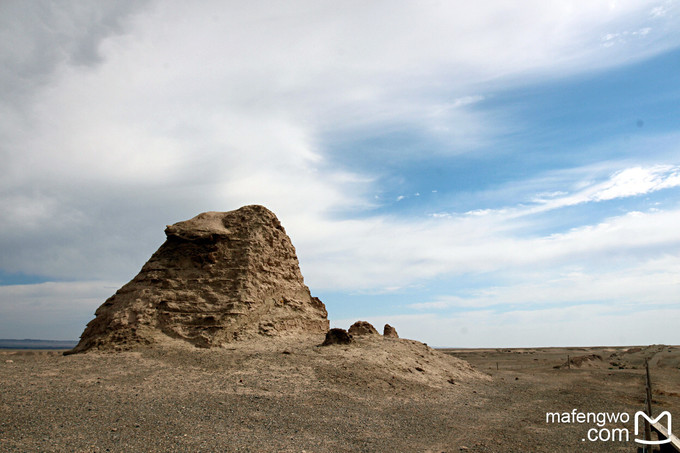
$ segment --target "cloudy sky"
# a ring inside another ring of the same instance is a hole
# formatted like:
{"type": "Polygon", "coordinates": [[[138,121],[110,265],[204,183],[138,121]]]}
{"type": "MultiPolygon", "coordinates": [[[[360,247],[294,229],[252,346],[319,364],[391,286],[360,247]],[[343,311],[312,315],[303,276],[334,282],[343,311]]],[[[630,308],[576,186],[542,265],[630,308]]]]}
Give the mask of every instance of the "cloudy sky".
{"type": "Polygon", "coordinates": [[[680,26],[679,1],[379,1],[132,1],[68,2],[4,0],[0,8],[0,338],[76,339],[101,303],[135,275],[164,239],[163,227],[207,210],[228,211],[246,204],[263,204],[277,213],[295,244],[308,287],[326,303],[332,325],[346,328],[357,319],[394,324],[401,335],[439,346],[481,347],[502,346],[680,343],[680,26]]]}

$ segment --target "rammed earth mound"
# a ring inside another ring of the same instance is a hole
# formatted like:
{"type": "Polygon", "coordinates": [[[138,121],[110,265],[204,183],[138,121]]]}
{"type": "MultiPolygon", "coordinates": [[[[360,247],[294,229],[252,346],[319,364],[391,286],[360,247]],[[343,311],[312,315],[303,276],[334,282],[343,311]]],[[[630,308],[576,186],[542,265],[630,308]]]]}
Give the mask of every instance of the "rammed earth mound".
{"type": "Polygon", "coordinates": [[[179,340],[200,347],[218,347],[234,341],[257,336],[277,336],[293,334],[323,334],[329,327],[325,306],[318,298],[312,297],[300,271],[295,249],[281,224],[274,214],[263,206],[252,205],[228,212],[205,212],[191,219],[168,226],[165,231],[167,238],[134,279],[120,289],[97,309],[96,318],[87,325],[79,343],[71,352],[81,352],[91,349],[127,349],[140,344],[160,344],[179,340]]]}

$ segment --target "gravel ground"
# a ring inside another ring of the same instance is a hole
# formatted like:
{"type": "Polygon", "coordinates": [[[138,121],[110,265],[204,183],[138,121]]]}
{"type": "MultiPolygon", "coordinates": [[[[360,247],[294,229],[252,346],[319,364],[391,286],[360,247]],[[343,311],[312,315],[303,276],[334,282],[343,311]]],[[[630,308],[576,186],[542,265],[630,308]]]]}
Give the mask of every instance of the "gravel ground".
{"type": "Polygon", "coordinates": [[[633,442],[581,442],[589,425],[547,425],[545,411],[635,411],[641,404],[642,375],[639,370],[573,370],[569,372],[548,368],[493,372],[493,376],[476,371],[464,362],[409,340],[372,340],[349,346],[318,347],[321,337],[242,344],[226,350],[166,349],[101,354],[93,353],[63,356],[56,352],[0,351],[0,452],[60,451],[81,452],[197,452],[230,451],[275,452],[407,452],[634,451],[633,442]]]}

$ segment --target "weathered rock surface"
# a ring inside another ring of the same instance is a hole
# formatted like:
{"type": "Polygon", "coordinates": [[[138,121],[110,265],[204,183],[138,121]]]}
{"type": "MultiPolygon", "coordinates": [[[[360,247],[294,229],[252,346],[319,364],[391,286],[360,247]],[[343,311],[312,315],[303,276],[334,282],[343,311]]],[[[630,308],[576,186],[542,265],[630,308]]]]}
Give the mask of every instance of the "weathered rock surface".
{"type": "Polygon", "coordinates": [[[87,325],[79,343],[71,352],[80,352],[93,348],[105,349],[130,347],[136,344],[154,344],[178,338],[199,347],[215,347],[237,340],[259,336],[275,336],[300,333],[325,333],[329,326],[325,306],[318,298],[312,297],[303,280],[295,250],[283,227],[272,212],[262,206],[252,205],[228,212],[207,212],[167,227],[165,231],[167,240],[153,255],[134,279],[120,289],[97,309],[95,318],[87,325]]]}
{"type": "Polygon", "coordinates": [[[348,344],[352,342],[352,336],[346,330],[339,328],[331,328],[326,334],[325,339],[321,346],[327,346],[335,344],[348,344]]]}
{"type": "Polygon", "coordinates": [[[360,336],[365,335],[379,335],[378,331],[377,331],[373,325],[366,321],[357,321],[349,328],[348,333],[351,335],[356,335],[360,336]]]}
{"type": "Polygon", "coordinates": [[[383,336],[385,337],[394,338],[399,338],[399,336],[395,328],[388,324],[385,324],[383,332],[383,336]]]}

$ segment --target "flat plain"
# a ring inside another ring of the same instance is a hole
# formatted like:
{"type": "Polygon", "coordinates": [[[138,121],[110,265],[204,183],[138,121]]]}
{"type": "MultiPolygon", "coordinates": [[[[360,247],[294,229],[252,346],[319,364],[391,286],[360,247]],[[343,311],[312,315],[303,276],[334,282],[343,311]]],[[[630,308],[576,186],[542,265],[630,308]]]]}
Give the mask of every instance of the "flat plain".
{"type": "Polygon", "coordinates": [[[60,451],[83,452],[127,451],[174,452],[214,451],[311,452],[506,452],[635,451],[632,415],[644,405],[644,359],[650,360],[655,414],[666,409],[680,420],[680,346],[495,349],[432,349],[416,341],[379,338],[360,340],[356,344],[319,347],[323,336],[242,342],[216,351],[179,347],[62,356],[60,351],[0,350],[0,452],[60,451]],[[546,423],[546,412],[573,412],[630,413],[630,421],[603,424],[546,423]],[[625,428],[630,434],[628,441],[587,441],[591,429],[625,428]]]}

